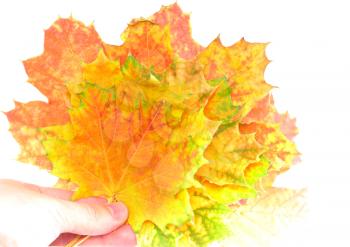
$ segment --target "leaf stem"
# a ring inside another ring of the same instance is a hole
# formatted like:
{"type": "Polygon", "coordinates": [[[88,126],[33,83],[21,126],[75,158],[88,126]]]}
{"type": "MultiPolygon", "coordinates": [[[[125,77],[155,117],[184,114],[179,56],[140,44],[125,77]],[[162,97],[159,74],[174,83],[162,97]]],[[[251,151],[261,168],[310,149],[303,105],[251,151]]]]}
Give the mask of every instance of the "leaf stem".
{"type": "Polygon", "coordinates": [[[89,238],[91,237],[87,235],[79,235],[77,236],[67,244],[63,247],[76,247],[83,243],[85,241],[89,238]]]}

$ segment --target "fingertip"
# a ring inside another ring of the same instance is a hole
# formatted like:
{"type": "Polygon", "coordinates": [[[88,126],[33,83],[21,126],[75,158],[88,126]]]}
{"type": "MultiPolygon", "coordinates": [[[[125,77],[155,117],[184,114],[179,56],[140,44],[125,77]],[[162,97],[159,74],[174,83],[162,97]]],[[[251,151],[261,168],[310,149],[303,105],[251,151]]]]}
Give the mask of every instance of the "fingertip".
{"type": "Polygon", "coordinates": [[[58,212],[57,211],[61,233],[66,232],[71,232],[76,234],[85,235],[98,235],[105,234],[116,229],[125,223],[128,217],[128,209],[123,203],[119,202],[111,204],[97,202],[96,199],[75,202],[61,201],[58,212]]]}
{"type": "Polygon", "coordinates": [[[108,208],[111,213],[112,217],[118,222],[118,224],[124,223],[127,220],[128,216],[128,210],[125,204],[121,202],[116,202],[118,203],[115,203],[108,205],[108,208]]]}

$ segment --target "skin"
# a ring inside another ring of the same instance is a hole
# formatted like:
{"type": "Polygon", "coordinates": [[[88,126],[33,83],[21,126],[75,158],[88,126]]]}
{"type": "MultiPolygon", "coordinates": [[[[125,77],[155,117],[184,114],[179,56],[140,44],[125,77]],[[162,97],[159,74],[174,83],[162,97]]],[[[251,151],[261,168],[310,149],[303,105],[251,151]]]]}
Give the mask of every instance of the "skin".
{"type": "Polygon", "coordinates": [[[92,236],[78,246],[116,246],[129,247],[136,246],[136,237],[130,226],[125,223],[128,216],[128,211],[125,205],[121,203],[109,204],[103,198],[89,198],[73,202],[69,200],[72,193],[69,191],[59,189],[39,187],[35,185],[23,183],[11,180],[0,180],[0,246],[10,247],[15,246],[37,247],[46,246],[63,246],[78,235],[87,235],[92,236]]]}

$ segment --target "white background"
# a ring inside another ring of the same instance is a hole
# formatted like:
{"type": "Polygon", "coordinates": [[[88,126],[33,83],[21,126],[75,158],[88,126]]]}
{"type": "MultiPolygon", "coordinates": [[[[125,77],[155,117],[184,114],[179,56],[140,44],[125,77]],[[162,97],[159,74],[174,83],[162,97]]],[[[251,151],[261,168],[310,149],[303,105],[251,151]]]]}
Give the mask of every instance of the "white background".
{"type": "MultiPolygon", "coordinates": [[[[350,246],[350,220],[348,210],[350,210],[350,162],[348,156],[349,151],[350,113],[350,5],[345,1],[270,0],[214,1],[191,1],[179,0],[178,3],[184,11],[191,13],[193,36],[201,45],[206,46],[220,33],[224,44],[229,45],[237,41],[242,37],[251,42],[271,42],[267,49],[267,53],[272,62],[267,68],[265,75],[267,82],[280,88],[273,91],[277,106],[282,111],[288,110],[291,115],[296,117],[300,133],[296,139],[303,161],[278,179],[276,185],[295,188],[308,187],[309,193],[310,215],[305,221],[292,227],[276,240],[275,246],[350,246]]],[[[13,99],[24,102],[36,99],[46,100],[36,89],[26,82],[27,77],[21,64],[22,60],[41,54],[43,50],[43,30],[49,27],[59,16],[64,17],[71,15],[87,24],[93,21],[98,32],[104,41],[113,44],[121,44],[120,34],[132,18],[149,16],[159,10],[160,6],[173,3],[173,1],[138,1],[134,0],[114,1],[66,1],[13,1],[0,2],[0,111],[8,111],[14,107],[13,99]]],[[[14,161],[19,148],[7,130],[8,123],[4,115],[0,114],[0,178],[12,178],[43,185],[52,185],[56,179],[32,166],[20,164],[14,161]]]]}

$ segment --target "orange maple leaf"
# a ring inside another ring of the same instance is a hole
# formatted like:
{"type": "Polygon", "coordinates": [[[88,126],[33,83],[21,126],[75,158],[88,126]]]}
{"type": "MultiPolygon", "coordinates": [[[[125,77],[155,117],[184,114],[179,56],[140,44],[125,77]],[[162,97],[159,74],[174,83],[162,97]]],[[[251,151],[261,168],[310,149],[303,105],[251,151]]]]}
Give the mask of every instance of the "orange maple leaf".
{"type": "Polygon", "coordinates": [[[16,139],[22,145],[22,150],[19,156],[19,160],[39,165],[39,166],[48,168],[51,166],[45,155],[45,151],[40,143],[41,137],[36,128],[66,123],[69,119],[67,108],[69,105],[69,89],[82,80],[82,75],[81,70],[82,62],[90,62],[95,59],[102,44],[98,35],[92,26],[87,27],[80,22],[76,21],[72,19],[58,19],[50,28],[45,31],[45,50],[40,56],[29,59],[23,62],[26,71],[29,77],[28,81],[47,97],[48,102],[37,101],[31,102],[25,104],[16,102],[15,109],[6,113],[8,118],[11,123],[11,131],[16,139]]]}
{"type": "Polygon", "coordinates": [[[141,245],[149,246],[176,245],[204,246],[214,240],[223,238],[228,232],[221,220],[223,215],[230,211],[229,205],[237,205],[244,199],[255,197],[260,192],[257,183],[270,187],[276,174],[289,168],[298,153],[292,139],[296,133],[295,120],[278,113],[274,106],[270,91],[273,87],[264,81],[264,71],[269,61],[265,54],[266,43],[251,43],[242,39],[233,46],[224,47],[218,37],[205,49],[192,39],[188,15],[183,13],[177,4],[163,8],[149,19],[134,19],[122,35],[123,45],[110,45],[101,41],[93,26],[86,26],[72,18],[57,20],[45,33],[45,50],[40,56],[24,61],[24,65],[30,82],[47,97],[48,102],[16,103],[15,109],[6,114],[11,124],[11,131],[22,148],[19,159],[46,168],[61,179],[60,186],[73,188],[61,180],[77,185],[72,199],[91,196],[102,196],[111,201],[122,201],[128,206],[130,213],[129,222],[140,235],[141,245]]]}

